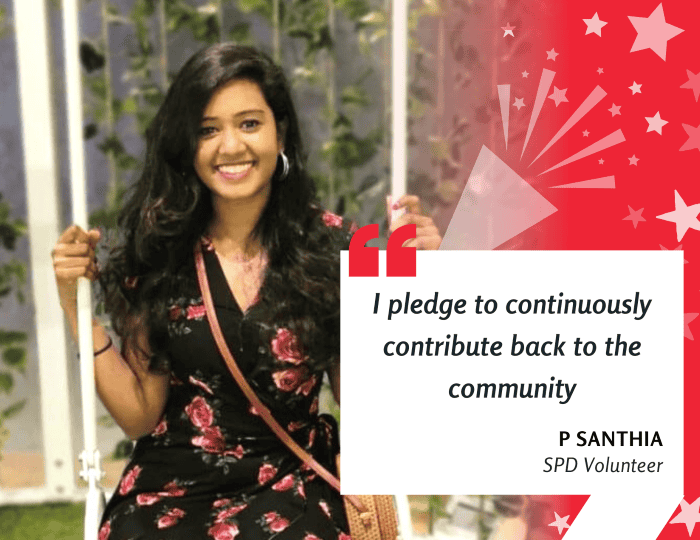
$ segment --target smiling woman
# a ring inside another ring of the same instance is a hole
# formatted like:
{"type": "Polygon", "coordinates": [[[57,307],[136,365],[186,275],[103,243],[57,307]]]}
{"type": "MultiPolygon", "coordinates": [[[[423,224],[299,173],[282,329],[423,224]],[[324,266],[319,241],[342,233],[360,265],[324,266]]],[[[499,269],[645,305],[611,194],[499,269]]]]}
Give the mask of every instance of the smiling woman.
{"type": "Polygon", "coordinates": [[[283,150],[283,133],[278,136],[273,112],[267,104],[257,84],[248,80],[233,80],[216,91],[204,111],[195,161],[195,170],[202,181],[212,192],[215,205],[221,205],[216,215],[221,215],[224,208],[234,208],[241,205],[253,204],[262,207],[267,201],[272,176],[277,166],[278,156],[283,150]]]}
{"type": "MultiPolygon", "coordinates": [[[[351,234],[348,222],[319,208],[313,181],[305,171],[299,127],[287,82],[280,68],[256,49],[221,43],[197,53],[179,72],[147,133],[147,153],[145,166],[120,215],[121,243],[113,248],[99,277],[112,323],[122,345],[118,352],[100,324],[94,324],[96,386],[102,400],[124,432],[139,441],[101,521],[100,540],[211,538],[218,540],[265,539],[348,540],[347,521],[340,494],[289,450],[260,417],[265,411],[251,405],[231,375],[215,342],[209,323],[218,318],[225,346],[232,352],[244,378],[289,436],[333,474],[339,448],[335,420],[318,412],[318,394],[326,371],[338,396],[340,250],[348,247],[351,234]]],[[[63,233],[54,250],[54,264],[62,305],[75,333],[75,282],[78,277],[98,278],[93,252],[100,233],[71,227],[63,233]]],[[[409,213],[401,219],[418,223],[419,237],[430,238],[434,229],[431,219],[409,213]]],[[[417,205],[413,197],[399,205],[417,205]]]]}

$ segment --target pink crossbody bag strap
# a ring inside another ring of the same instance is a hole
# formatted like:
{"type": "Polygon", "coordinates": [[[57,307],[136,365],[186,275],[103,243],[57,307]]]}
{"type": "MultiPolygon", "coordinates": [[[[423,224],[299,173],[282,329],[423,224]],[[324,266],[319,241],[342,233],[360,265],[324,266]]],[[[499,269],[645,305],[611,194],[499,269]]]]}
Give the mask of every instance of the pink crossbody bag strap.
{"type": "MultiPolygon", "coordinates": [[[[201,246],[201,242],[197,242],[195,249],[195,259],[198,282],[206,312],[207,319],[213,336],[220,353],[224,359],[230,372],[244,394],[255,410],[272,431],[300,460],[313,470],[331,486],[340,493],[340,483],[338,478],[333,475],[300,446],[274,418],[267,407],[263,404],[242,373],[226,343],[216,315],[208,283],[201,246]]],[[[366,511],[364,504],[355,496],[347,495],[350,501],[361,513],[366,511]]]]}

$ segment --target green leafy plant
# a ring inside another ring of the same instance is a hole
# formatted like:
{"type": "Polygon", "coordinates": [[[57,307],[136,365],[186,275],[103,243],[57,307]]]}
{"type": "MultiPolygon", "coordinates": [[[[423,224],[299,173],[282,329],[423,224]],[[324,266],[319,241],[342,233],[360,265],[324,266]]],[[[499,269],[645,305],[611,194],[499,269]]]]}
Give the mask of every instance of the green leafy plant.
{"type": "MultiPolygon", "coordinates": [[[[0,352],[2,360],[0,371],[0,393],[10,395],[14,387],[14,374],[24,375],[26,368],[26,346],[27,336],[24,332],[13,330],[0,329],[0,352]]],[[[24,302],[23,288],[26,277],[26,264],[13,258],[8,261],[0,264],[0,299],[6,298],[14,292],[19,303],[24,302]]],[[[10,252],[15,250],[18,239],[26,234],[26,224],[21,220],[12,218],[9,206],[0,193],[0,244],[4,250],[10,252]]],[[[18,414],[25,407],[26,399],[14,403],[0,411],[0,460],[4,445],[11,434],[5,422],[18,414]]]]}

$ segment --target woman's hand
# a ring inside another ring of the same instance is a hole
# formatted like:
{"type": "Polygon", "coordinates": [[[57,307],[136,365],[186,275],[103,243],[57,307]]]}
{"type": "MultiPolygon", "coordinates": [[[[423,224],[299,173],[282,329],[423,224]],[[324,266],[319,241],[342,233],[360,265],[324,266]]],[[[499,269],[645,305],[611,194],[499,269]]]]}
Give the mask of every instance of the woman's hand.
{"type": "Polygon", "coordinates": [[[95,248],[100,238],[100,232],[97,228],[87,232],[77,225],[70,225],[60,236],[51,253],[60,300],[62,308],[68,313],[76,310],[77,282],[78,277],[85,277],[93,281],[97,279],[98,273],[95,255],[95,248]]]}
{"type": "Polygon", "coordinates": [[[409,240],[403,244],[403,247],[415,247],[422,250],[437,250],[441,244],[442,238],[432,219],[428,216],[422,215],[421,210],[420,199],[414,195],[404,195],[390,207],[390,199],[387,200],[387,212],[390,217],[392,210],[406,209],[405,213],[398,218],[390,222],[390,234],[399,227],[409,224],[416,223],[416,238],[409,240]]]}

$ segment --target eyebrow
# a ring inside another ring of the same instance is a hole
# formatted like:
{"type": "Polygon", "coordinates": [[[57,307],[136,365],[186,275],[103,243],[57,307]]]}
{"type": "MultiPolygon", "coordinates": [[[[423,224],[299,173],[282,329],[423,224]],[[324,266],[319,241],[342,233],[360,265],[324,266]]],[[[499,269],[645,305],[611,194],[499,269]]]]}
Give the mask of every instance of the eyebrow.
{"type": "MultiPolygon", "coordinates": [[[[253,109],[249,110],[241,111],[232,116],[236,117],[253,113],[259,113],[264,114],[265,111],[258,109],[253,109]]],[[[218,118],[216,117],[212,117],[206,116],[201,119],[202,122],[215,120],[218,118]]]]}

